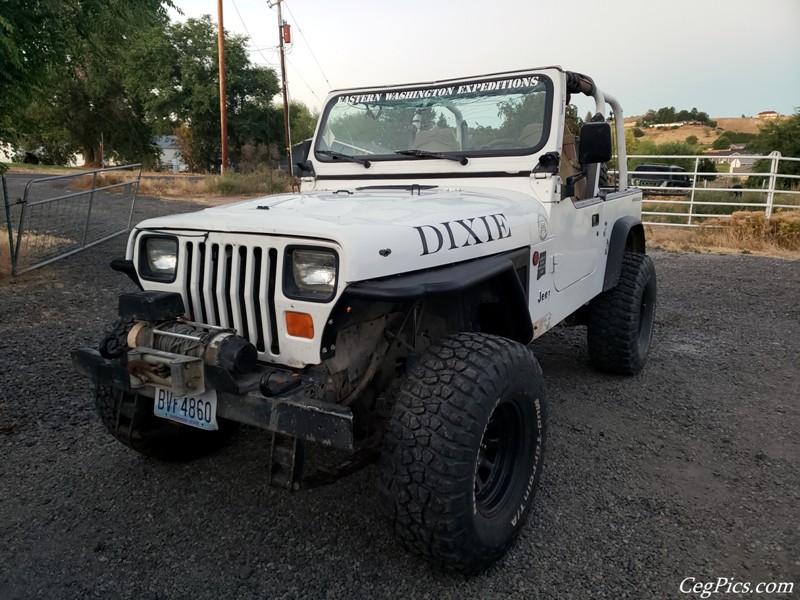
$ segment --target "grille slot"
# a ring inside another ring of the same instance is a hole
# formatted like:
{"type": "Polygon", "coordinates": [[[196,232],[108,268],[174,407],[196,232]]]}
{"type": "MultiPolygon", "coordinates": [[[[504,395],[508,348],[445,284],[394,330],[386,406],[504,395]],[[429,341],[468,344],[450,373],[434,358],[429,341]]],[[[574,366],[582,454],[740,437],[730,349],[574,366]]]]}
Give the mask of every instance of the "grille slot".
{"type": "Polygon", "coordinates": [[[276,288],[278,249],[245,244],[224,244],[187,240],[184,245],[186,260],[186,278],[184,284],[184,295],[191,318],[197,321],[211,325],[234,328],[238,334],[254,344],[262,359],[280,354],[274,296],[276,288]]]}

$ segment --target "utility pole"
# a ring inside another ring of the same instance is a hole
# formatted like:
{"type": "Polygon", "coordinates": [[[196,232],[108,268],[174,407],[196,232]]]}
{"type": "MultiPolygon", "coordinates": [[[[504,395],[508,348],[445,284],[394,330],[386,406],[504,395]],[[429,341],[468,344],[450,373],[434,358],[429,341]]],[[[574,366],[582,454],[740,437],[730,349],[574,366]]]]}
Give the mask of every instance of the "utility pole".
{"type": "Polygon", "coordinates": [[[226,82],[225,75],[224,40],[223,9],[223,0],[218,0],[218,39],[219,71],[220,105],[221,145],[221,157],[220,174],[224,173],[228,164],[227,120],[226,82]]]}
{"type": "Polygon", "coordinates": [[[291,178],[293,171],[291,159],[291,141],[289,115],[288,86],[286,78],[285,55],[285,43],[290,43],[289,25],[284,22],[282,18],[281,5],[282,0],[273,0],[267,5],[271,8],[277,6],[279,33],[279,43],[281,70],[282,90],[284,113],[284,131],[288,173],[291,178]]]}

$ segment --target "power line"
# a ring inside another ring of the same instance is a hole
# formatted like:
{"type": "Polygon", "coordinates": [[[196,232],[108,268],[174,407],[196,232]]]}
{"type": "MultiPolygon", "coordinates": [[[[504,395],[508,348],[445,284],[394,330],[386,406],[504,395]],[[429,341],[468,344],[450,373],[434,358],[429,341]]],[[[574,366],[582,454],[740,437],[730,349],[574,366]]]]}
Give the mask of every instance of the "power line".
{"type": "Polygon", "coordinates": [[[292,66],[294,71],[303,82],[312,94],[317,100],[322,105],[322,101],[303,77],[301,73],[291,62],[287,56],[287,62],[292,66]]]}
{"type": "Polygon", "coordinates": [[[254,48],[270,66],[274,66],[266,57],[256,45],[256,43],[253,37],[250,33],[246,25],[244,20],[241,15],[236,4],[235,0],[232,0],[233,5],[248,37],[252,43],[255,48],[254,48]]]}
{"type": "Polygon", "coordinates": [[[309,42],[305,35],[304,35],[296,18],[293,14],[288,4],[283,0],[286,7],[300,34],[303,38],[306,43],[311,54],[330,89],[333,88],[313,51],[309,42]]]}

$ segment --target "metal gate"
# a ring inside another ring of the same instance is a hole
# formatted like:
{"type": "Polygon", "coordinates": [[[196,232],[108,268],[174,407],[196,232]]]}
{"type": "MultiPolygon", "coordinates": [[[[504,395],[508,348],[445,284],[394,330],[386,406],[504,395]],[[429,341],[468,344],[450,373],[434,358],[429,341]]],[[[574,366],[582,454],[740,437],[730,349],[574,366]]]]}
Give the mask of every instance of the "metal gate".
{"type": "Polygon", "coordinates": [[[708,224],[710,220],[730,218],[736,211],[763,212],[768,219],[778,212],[800,210],[800,175],[790,173],[797,172],[800,158],[783,157],[777,151],[766,155],[629,155],[628,173],[629,183],[641,188],[644,192],[643,223],[650,225],[681,227],[701,227],[708,224]],[[663,172],[645,171],[636,172],[632,167],[632,160],[662,165],[683,164],[681,181],[670,182],[678,185],[667,187],[663,172]],[[711,160],[718,170],[713,172],[699,170],[701,160],[711,160]],[[645,180],[661,177],[662,181],[654,180],[651,185],[637,183],[637,176],[645,180]],[[754,171],[751,167],[760,167],[761,171],[754,171]]]}
{"type": "Polygon", "coordinates": [[[129,231],[141,173],[141,165],[137,164],[34,179],[26,184],[22,199],[13,203],[8,197],[5,178],[3,182],[6,225],[10,251],[11,273],[15,275],[37,268],[129,231]]]}

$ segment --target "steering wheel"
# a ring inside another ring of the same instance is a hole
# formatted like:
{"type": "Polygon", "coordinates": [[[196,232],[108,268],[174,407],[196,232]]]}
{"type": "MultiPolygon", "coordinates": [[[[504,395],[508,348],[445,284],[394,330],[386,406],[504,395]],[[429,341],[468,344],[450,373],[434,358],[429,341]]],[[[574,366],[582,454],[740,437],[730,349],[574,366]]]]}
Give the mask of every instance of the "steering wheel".
{"type": "Polygon", "coordinates": [[[481,147],[481,149],[489,149],[512,148],[525,148],[526,146],[521,143],[517,140],[512,138],[499,138],[488,143],[481,147]]]}

